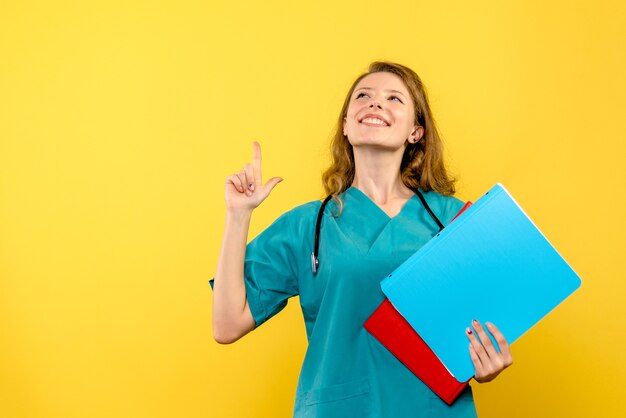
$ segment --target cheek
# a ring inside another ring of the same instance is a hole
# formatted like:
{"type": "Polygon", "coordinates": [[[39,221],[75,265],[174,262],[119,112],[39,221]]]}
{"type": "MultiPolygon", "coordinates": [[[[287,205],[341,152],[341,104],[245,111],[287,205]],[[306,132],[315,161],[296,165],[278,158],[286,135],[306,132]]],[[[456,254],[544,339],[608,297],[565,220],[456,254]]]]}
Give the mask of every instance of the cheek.
{"type": "Polygon", "coordinates": [[[348,107],[347,111],[346,116],[348,120],[353,119],[356,113],[357,113],[357,109],[353,106],[352,105],[348,107]]]}
{"type": "Polygon", "coordinates": [[[414,124],[413,121],[412,113],[407,112],[405,109],[398,109],[393,112],[393,116],[396,121],[400,122],[402,126],[404,126],[412,128],[414,124]]]}
{"type": "Polygon", "coordinates": [[[344,119],[344,128],[349,128],[356,125],[357,123],[355,117],[356,119],[356,114],[357,112],[353,109],[349,108],[347,112],[346,116],[344,119]]]}

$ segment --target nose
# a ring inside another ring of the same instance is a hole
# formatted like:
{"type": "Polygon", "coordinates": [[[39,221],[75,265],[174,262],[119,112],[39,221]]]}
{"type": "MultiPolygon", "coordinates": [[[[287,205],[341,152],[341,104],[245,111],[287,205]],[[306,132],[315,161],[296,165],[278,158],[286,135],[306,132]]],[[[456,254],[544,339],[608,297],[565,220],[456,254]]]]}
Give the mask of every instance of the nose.
{"type": "Polygon", "coordinates": [[[375,108],[382,109],[382,107],[377,101],[373,101],[371,102],[369,107],[371,108],[375,108]]]}

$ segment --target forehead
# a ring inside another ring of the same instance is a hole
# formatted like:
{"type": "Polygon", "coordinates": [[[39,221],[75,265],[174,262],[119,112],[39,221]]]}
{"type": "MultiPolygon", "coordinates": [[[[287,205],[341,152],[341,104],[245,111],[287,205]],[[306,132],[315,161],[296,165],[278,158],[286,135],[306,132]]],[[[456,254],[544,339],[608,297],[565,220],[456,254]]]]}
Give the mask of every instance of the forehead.
{"type": "Polygon", "coordinates": [[[369,74],[359,81],[359,83],[355,86],[355,90],[362,88],[373,88],[379,90],[395,90],[408,95],[408,90],[403,81],[399,76],[388,72],[378,72],[376,73],[369,74]]]}

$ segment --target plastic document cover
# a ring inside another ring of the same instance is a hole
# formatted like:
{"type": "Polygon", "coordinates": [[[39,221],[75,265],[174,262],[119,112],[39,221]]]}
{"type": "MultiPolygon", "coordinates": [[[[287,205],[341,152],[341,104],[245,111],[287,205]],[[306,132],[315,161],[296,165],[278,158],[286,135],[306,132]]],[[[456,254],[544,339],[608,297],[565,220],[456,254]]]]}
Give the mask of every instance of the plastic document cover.
{"type": "Polygon", "coordinates": [[[473,319],[495,323],[511,344],[580,286],[581,282],[578,276],[527,216],[502,185],[497,184],[460,216],[381,282],[381,286],[385,295],[458,381],[468,381],[475,373],[468,351],[469,342],[464,332],[473,319]]]}

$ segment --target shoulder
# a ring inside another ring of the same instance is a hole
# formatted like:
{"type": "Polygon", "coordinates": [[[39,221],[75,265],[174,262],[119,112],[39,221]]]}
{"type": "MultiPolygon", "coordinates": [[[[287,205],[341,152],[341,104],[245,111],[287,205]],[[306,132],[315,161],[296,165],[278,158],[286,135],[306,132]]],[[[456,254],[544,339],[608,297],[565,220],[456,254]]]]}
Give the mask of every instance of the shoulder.
{"type": "Polygon", "coordinates": [[[285,213],[280,217],[288,219],[288,222],[295,227],[305,227],[312,223],[314,224],[322,204],[320,200],[315,200],[296,206],[285,213]]]}
{"type": "Polygon", "coordinates": [[[272,225],[281,225],[289,228],[293,232],[300,230],[305,230],[314,227],[318,213],[323,202],[316,200],[299,205],[289,210],[276,219],[272,225]]]}
{"type": "Polygon", "coordinates": [[[309,242],[313,242],[317,214],[321,205],[321,201],[312,201],[295,207],[285,212],[276,219],[249,243],[254,248],[259,248],[263,251],[268,251],[268,249],[278,249],[292,255],[299,254],[303,251],[311,251],[308,248],[309,242]]]}
{"type": "Polygon", "coordinates": [[[463,207],[466,203],[454,196],[447,196],[434,191],[430,191],[428,192],[422,192],[427,202],[436,215],[440,218],[444,225],[445,225],[451,221],[463,207]]]}
{"type": "Polygon", "coordinates": [[[291,218],[296,219],[307,218],[312,215],[317,215],[318,212],[321,206],[322,202],[318,200],[314,200],[316,201],[312,201],[296,206],[287,212],[282,216],[287,216],[291,218]]]}
{"type": "Polygon", "coordinates": [[[305,243],[305,237],[313,234],[316,218],[321,202],[313,201],[295,207],[280,215],[249,242],[247,255],[257,251],[265,253],[269,251],[280,251],[286,254],[299,251],[305,243]]]}

